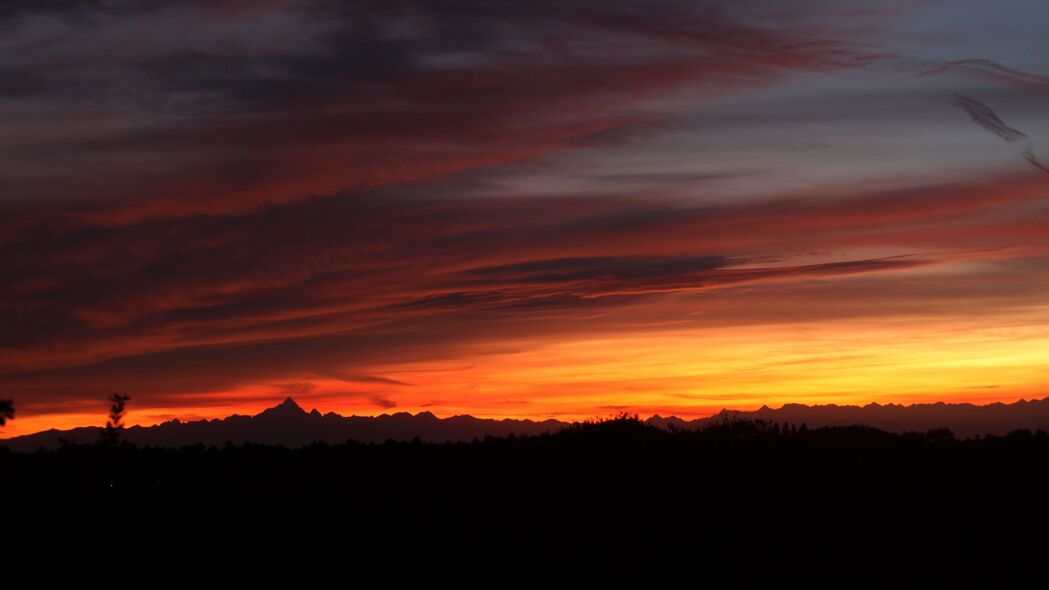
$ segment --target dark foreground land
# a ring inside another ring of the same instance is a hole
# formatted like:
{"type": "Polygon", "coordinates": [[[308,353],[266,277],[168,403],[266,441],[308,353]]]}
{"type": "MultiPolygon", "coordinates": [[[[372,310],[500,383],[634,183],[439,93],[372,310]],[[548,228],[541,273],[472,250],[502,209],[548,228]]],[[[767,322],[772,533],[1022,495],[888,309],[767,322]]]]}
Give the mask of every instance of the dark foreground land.
{"type": "Polygon", "coordinates": [[[14,510],[39,505],[84,506],[101,511],[208,509],[220,513],[263,510],[293,510],[311,519],[336,511],[362,522],[426,521],[435,524],[501,519],[515,526],[559,530],[569,522],[627,520],[655,528],[690,523],[866,523],[1000,520],[1044,524],[1049,512],[1049,434],[1020,430],[1007,435],[958,440],[945,430],[897,435],[866,427],[784,428],[775,423],[753,420],[728,421],[696,431],[667,431],[623,415],[617,419],[574,425],[551,435],[487,438],[469,443],[426,444],[415,442],[316,444],[297,449],[249,444],[171,449],[117,445],[67,445],[57,450],[17,453],[0,449],[3,502],[14,510]]]}

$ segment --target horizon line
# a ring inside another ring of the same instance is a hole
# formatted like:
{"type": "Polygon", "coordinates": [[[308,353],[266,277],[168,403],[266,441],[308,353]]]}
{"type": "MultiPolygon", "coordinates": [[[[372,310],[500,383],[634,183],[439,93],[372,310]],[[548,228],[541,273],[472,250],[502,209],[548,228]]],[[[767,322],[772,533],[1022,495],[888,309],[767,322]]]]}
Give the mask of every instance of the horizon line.
{"type": "MultiPolygon", "coordinates": [[[[742,410],[725,407],[708,415],[687,419],[672,414],[664,416],[656,412],[643,418],[639,413],[626,410],[611,413],[610,416],[592,416],[587,418],[569,420],[551,417],[541,419],[505,417],[496,418],[470,414],[453,414],[442,417],[429,410],[424,410],[414,413],[406,411],[392,412],[383,412],[379,414],[340,414],[333,411],[321,412],[314,407],[308,411],[291,396],[284,396],[283,400],[254,414],[243,414],[235,413],[220,417],[189,420],[176,417],[151,424],[137,424],[125,427],[127,430],[153,428],[175,422],[185,424],[204,422],[219,422],[236,417],[253,418],[280,407],[290,401],[304,414],[309,415],[315,412],[323,417],[331,415],[342,418],[378,418],[405,415],[416,417],[428,414],[441,421],[462,417],[501,422],[510,421],[538,423],[553,421],[565,424],[578,424],[618,417],[624,414],[637,416],[642,422],[656,418],[665,419],[677,419],[689,423],[712,418],[725,413],[754,413],[762,411],[779,411],[789,407],[817,408],[862,409],[873,407],[904,409],[923,406],[942,406],[984,408],[995,406],[1011,406],[1023,403],[1045,402],[1049,401],[1049,395],[1040,398],[1034,397],[1028,398],[1020,397],[1014,401],[1004,402],[1000,400],[981,404],[970,402],[957,402],[945,401],[901,403],[883,403],[872,401],[862,405],[829,403],[825,404],[809,404],[794,402],[786,402],[777,407],[772,407],[765,403],[753,410],[742,410]]],[[[0,441],[10,440],[52,431],[65,432],[80,429],[104,428],[99,425],[83,425],[65,429],[53,427],[17,435],[0,437],[0,441]]]]}

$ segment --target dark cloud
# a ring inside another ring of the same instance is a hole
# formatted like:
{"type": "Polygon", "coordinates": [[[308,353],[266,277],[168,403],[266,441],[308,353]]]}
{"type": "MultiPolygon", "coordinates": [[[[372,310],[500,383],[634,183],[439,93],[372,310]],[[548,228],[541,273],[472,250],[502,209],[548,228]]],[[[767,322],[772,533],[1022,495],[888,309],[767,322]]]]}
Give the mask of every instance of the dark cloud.
{"type": "Polygon", "coordinates": [[[506,280],[519,283],[559,283],[600,279],[618,281],[645,281],[714,270],[729,265],[732,261],[724,257],[709,256],[654,257],[636,256],[621,257],[584,257],[541,260],[472,269],[468,273],[489,280],[506,280]]]}
{"type": "Polygon", "coordinates": [[[585,297],[596,297],[629,293],[655,293],[668,291],[696,289],[739,282],[787,277],[815,276],[825,274],[842,274],[918,266],[929,262],[904,257],[847,261],[812,265],[772,267],[741,266],[749,261],[716,256],[681,255],[677,256],[641,256],[566,258],[536,261],[472,269],[468,274],[483,278],[483,282],[488,285],[504,283],[515,287],[539,285],[570,289],[585,297]]]}
{"type": "Polygon", "coordinates": [[[369,383],[404,386],[411,386],[412,384],[397,380],[375,375],[356,374],[352,374],[341,371],[330,371],[319,372],[320,376],[328,377],[351,383],[369,383]]]}
{"type": "Polygon", "coordinates": [[[990,107],[976,100],[960,94],[955,94],[954,103],[968,113],[973,122],[1008,142],[1013,142],[1028,138],[1026,134],[1005,124],[990,107]]]}
{"type": "Polygon", "coordinates": [[[1030,148],[1028,148],[1023,151],[1023,158],[1033,166],[1044,172],[1049,173],[1049,168],[1038,159],[1030,148]]]}
{"type": "MultiPolygon", "coordinates": [[[[1008,142],[1013,142],[1027,139],[1028,135],[1005,124],[989,106],[965,96],[956,93],[954,102],[968,113],[974,122],[1008,142]]],[[[1028,147],[1022,151],[1023,158],[1034,167],[1049,174],[1049,168],[1040,162],[1034,154],[1032,148],[1028,147]]]]}

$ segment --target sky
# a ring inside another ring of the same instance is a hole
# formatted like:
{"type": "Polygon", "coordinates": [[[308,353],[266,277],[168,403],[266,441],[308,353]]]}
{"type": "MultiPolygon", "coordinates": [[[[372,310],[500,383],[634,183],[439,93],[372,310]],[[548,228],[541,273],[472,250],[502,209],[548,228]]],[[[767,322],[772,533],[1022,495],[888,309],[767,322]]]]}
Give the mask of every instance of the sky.
{"type": "Polygon", "coordinates": [[[490,417],[582,419],[627,412],[692,417],[786,403],[994,402],[1046,396],[1049,377],[1049,134],[1049,45],[1044,43],[1045,1],[760,0],[358,1],[296,0],[12,0],[0,6],[0,398],[14,399],[17,412],[0,436],[103,423],[111,392],[130,395],[128,425],[253,414],[291,395],[304,407],[360,415],[422,411],[490,417]]]}

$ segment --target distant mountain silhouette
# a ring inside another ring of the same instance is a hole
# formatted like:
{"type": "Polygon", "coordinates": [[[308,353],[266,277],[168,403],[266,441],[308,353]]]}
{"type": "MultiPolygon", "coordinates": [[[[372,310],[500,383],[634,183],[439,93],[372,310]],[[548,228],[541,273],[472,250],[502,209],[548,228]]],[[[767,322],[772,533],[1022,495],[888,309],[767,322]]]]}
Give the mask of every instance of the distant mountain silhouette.
{"type": "MultiPolygon", "coordinates": [[[[506,419],[499,420],[460,415],[442,419],[429,412],[384,414],[379,416],[342,416],[334,413],[306,412],[290,396],[281,403],[254,416],[234,415],[227,418],[184,422],[177,419],[150,427],[134,426],[124,430],[124,439],[134,444],[173,447],[202,443],[207,446],[249,442],[297,447],[318,441],[341,443],[351,440],[362,442],[407,441],[418,436],[422,442],[468,441],[489,436],[532,435],[561,430],[571,424],[553,419],[542,421],[506,419]]],[[[863,406],[816,405],[788,404],[779,409],[764,407],[754,411],[723,410],[714,416],[689,421],[674,417],[651,416],[645,423],[662,428],[695,429],[737,418],[750,418],[810,427],[863,425],[891,432],[922,432],[946,427],[961,438],[987,434],[1002,435],[1017,429],[1049,430],[1049,397],[1038,400],[1021,400],[1012,404],[994,403],[986,405],[936,403],[906,405],[873,403],[863,406]]],[[[54,429],[0,441],[1,445],[16,451],[30,451],[40,448],[57,448],[64,441],[93,444],[99,437],[100,427],[83,427],[64,431],[54,429]]]]}
{"type": "MultiPolygon", "coordinates": [[[[222,419],[183,422],[177,419],[148,427],[136,426],[125,429],[123,438],[133,444],[173,447],[202,443],[207,446],[249,442],[264,444],[282,444],[289,447],[297,447],[318,441],[341,443],[351,440],[362,442],[383,442],[388,439],[406,441],[418,436],[422,442],[469,441],[475,437],[535,434],[557,431],[567,424],[556,420],[541,421],[505,419],[482,419],[466,415],[440,419],[430,412],[422,412],[414,415],[404,412],[374,416],[343,416],[330,412],[323,415],[316,410],[307,413],[290,396],[281,403],[254,416],[235,415],[222,419]]],[[[80,443],[92,443],[98,440],[100,427],[83,427],[64,431],[54,429],[0,441],[0,445],[4,445],[15,451],[30,451],[39,448],[57,448],[64,440],[80,443]]]]}
{"type": "Polygon", "coordinates": [[[872,403],[862,406],[828,404],[820,405],[786,404],[777,410],[764,406],[754,411],[723,410],[714,416],[688,421],[675,417],[652,416],[646,423],[664,428],[671,427],[692,429],[734,418],[747,418],[765,420],[799,426],[804,423],[809,427],[862,425],[890,432],[924,432],[932,429],[947,428],[960,438],[989,434],[1002,435],[1017,429],[1049,430],[1049,397],[1038,400],[1022,400],[1009,404],[998,402],[986,405],[963,403],[954,404],[941,402],[909,405],[872,403]]]}

